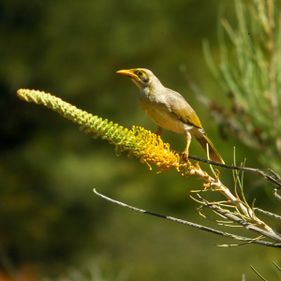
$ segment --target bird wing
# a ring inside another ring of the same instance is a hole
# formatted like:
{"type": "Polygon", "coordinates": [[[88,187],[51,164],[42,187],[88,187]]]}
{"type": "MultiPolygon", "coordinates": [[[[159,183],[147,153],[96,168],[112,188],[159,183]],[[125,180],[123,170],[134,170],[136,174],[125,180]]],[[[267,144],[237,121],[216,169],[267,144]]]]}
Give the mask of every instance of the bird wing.
{"type": "Polygon", "coordinates": [[[198,128],[202,128],[202,125],[200,120],[196,113],[186,100],[185,100],[183,96],[176,92],[170,89],[166,88],[167,91],[165,95],[167,103],[165,103],[169,105],[169,111],[177,116],[177,118],[181,120],[183,123],[194,126],[198,128]]]}

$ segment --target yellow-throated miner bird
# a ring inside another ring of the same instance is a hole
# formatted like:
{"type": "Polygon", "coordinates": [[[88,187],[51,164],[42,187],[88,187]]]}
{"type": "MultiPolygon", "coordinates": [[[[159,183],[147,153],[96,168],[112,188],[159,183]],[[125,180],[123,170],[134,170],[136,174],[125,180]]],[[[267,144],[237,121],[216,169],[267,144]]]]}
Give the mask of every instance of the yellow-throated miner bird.
{"type": "Polygon", "coordinates": [[[161,132],[162,128],[178,133],[184,134],[186,138],[186,147],[184,151],[185,156],[188,157],[189,148],[192,136],[198,141],[206,152],[208,148],[210,159],[219,163],[224,163],[224,162],[211,140],[207,136],[203,128],[199,118],[194,110],[184,98],[184,97],[175,91],[165,87],[155,75],[150,70],[143,68],[135,68],[133,69],[119,70],[115,73],[129,77],[140,90],[140,102],[142,107],[146,113],[158,126],[158,132],[161,132]]]}

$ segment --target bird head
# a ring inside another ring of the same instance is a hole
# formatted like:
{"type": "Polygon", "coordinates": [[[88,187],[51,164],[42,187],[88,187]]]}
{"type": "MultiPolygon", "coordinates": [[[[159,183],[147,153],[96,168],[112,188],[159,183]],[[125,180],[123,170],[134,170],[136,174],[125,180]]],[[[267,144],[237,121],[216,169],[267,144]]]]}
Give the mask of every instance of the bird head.
{"type": "Polygon", "coordinates": [[[132,69],[118,70],[116,73],[121,75],[129,77],[140,89],[143,89],[149,86],[154,80],[158,80],[154,74],[150,70],[143,68],[134,68],[132,69]]]}

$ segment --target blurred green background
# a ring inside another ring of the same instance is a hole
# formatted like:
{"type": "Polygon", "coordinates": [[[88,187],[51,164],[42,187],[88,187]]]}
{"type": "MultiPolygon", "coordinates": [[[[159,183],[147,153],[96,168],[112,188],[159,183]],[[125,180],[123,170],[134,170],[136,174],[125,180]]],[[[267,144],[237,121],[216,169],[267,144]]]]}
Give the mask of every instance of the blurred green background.
{"type": "MultiPolygon", "coordinates": [[[[44,108],[24,103],[16,99],[16,89],[21,88],[40,89],[54,94],[79,107],[129,127],[136,124],[155,131],[155,127],[138,106],[136,87],[127,79],[115,75],[115,71],[122,68],[145,67],[153,70],[165,85],[180,92],[189,100],[200,116],[205,128],[227,160],[231,161],[233,144],[239,147],[238,156],[241,160],[246,153],[250,163],[256,165],[254,155],[234,139],[222,140],[208,112],[196,99],[190,88],[190,82],[198,84],[204,93],[212,99],[224,102],[225,98],[212,79],[206,66],[202,53],[202,39],[208,39],[216,56],[217,50],[217,31],[219,10],[222,4],[228,16],[232,17],[232,1],[206,0],[158,0],[152,1],[130,0],[55,1],[25,0],[18,1],[2,0],[0,4],[0,114],[1,118],[0,129],[0,260],[1,270],[13,278],[20,272],[28,271],[29,279],[60,280],[60,276],[66,276],[72,280],[98,280],[98,274],[104,280],[241,280],[242,273],[246,273],[249,281],[258,279],[249,269],[252,264],[268,277],[274,276],[271,262],[281,256],[278,250],[249,246],[226,249],[216,247],[216,244],[230,242],[217,237],[165,221],[139,215],[109,204],[93,195],[93,187],[106,194],[137,206],[207,224],[196,212],[196,206],[188,197],[188,191],[201,185],[194,180],[179,177],[174,171],[158,174],[125,155],[116,158],[114,148],[100,140],[93,140],[79,131],[76,126],[44,108]]],[[[163,137],[180,151],[184,146],[184,138],[167,132],[163,137]]],[[[192,145],[192,154],[205,156],[196,144],[192,145]]],[[[231,173],[225,173],[224,178],[227,183],[231,183],[231,173]]],[[[266,198],[270,204],[267,194],[259,193],[260,198],[266,198]]],[[[249,192],[254,193],[255,185],[261,185],[256,183],[249,192]]],[[[254,178],[249,176],[251,184],[254,178]]]]}

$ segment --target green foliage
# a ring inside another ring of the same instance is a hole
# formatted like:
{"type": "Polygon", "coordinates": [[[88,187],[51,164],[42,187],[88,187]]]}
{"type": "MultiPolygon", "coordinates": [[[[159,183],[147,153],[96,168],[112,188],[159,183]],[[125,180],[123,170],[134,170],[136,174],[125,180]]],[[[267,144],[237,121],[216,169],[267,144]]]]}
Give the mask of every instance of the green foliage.
{"type": "Polygon", "coordinates": [[[221,20],[220,37],[220,61],[217,67],[210,53],[209,47],[205,43],[205,52],[208,64],[213,74],[223,90],[229,97],[231,105],[230,111],[226,108],[220,109],[214,109],[220,122],[239,138],[243,142],[251,147],[260,151],[259,160],[268,167],[280,169],[279,158],[281,154],[281,113],[280,109],[281,99],[281,38],[280,1],[270,0],[255,0],[245,1],[237,0],[235,3],[237,26],[233,27],[226,19],[221,20]]]}

